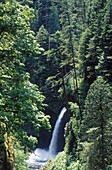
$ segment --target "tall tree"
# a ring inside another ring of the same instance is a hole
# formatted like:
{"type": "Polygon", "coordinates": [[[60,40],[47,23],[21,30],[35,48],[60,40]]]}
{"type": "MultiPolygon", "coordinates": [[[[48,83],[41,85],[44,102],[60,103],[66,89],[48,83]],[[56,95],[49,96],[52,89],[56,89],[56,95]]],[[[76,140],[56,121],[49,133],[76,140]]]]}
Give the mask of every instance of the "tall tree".
{"type": "Polygon", "coordinates": [[[33,10],[26,6],[22,6],[18,3],[14,1],[15,2],[8,2],[0,4],[1,23],[0,31],[1,35],[1,44],[0,51],[1,55],[0,60],[0,68],[1,66],[0,75],[0,151],[1,149],[0,157],[3,169],[11,169],[13,162],[11,151],[12,153],[14,152],[9,150],[11,145],[9,144],[17,140],[24,146],[29,148],[32,147],[37,140],[36,137],[28,136],[27,131],[24,127],[28,125],[28,121],[38,134],[38,131],[41,126],[49,127],[48,121],[48,117],[44,116],[43,109],[44,105],[43,103],[44,97],[39,91],[37,86],[30,83],[28,74],[24,71],[24,67],[25,57],[27,56],[31,57],[33,54],[37,55],[41,50],[34,37],[34,32],[30,30],[30,25],[29,20],[32,15],[33,10]],[[8,149],[7,144],[9,140],[8,149]]]}
{"type": "Polygon", "coordinates": [[[87,160],[86,158],[87,164],[87,169],[97,169],[95,170],[101,169],[105,170],[108,165],[110,165],[112,160],[111,155],[112,149],[111,144],[112,146],[111,135],[112,128],[111,125],[112,121],[111,110],[112,110],[111,103],[112,105],[111,96],[112,98],[111,90],[108,84],[104,81],[102,77],[98,77],[96,81],[91,85],[86,98],[84,115],[84,119],[82,124],[81,133],[81,138],[83,142],[84,150],[85,153],[86,151],[87,160]]]}
{"type": "Polygon", "coordinates": [[[112,50],[112,40],[111,42],[112,36],[112,16],[111,18],[112,14],[112,4],[110,0],[108,0],[105,7],[104,12],[104,16],[102,28],[101,38],[100,47],[102,52],[100,56],[100,62],[99,60],[100,70],[101,74],[111,83],[112,83],[112,71],[111,67],[112,63],[112,58],[111,54],[112,50]]]}

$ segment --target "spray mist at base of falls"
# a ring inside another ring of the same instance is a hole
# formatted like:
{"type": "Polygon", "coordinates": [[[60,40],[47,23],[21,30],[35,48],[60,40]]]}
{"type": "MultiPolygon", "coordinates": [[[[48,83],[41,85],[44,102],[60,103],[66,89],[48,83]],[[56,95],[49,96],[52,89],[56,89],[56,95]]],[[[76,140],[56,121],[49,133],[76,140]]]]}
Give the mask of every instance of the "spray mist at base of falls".
{"type": "Polygon", "coordinates": [[[62,120],[65,112],[66,112],[66,108],[64,107],[61,111],[56,122],[52,136],[51,141],[49,147],[49,149],[44,149],[38,148],[33,152],[35,153],[30,154],[29,159],[30,160],[27,160],[28,165],[29,167],[33,167],[32,169],[36,168],[37,169],[38,167],[38,170],[42,167],[45,166],[46,162],[51,158],[55,159],[57,154],[58,154],[58,138],[60,126],[62,120]]]}

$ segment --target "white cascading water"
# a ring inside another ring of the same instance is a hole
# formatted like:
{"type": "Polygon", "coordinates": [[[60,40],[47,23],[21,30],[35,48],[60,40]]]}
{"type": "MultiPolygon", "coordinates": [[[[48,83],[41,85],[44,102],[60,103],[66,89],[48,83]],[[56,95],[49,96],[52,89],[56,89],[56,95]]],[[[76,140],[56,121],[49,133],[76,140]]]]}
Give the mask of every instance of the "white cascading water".
{"type": "Polygon", "coordinates": [[[60,115],[59,115],[55,125],[54,130],[53,132],[51,141],[49,147],[49,153],[50,157],[55,158],[57,153],[58,139],[58,135],[61,121],[63,117],[66,110],[65,106],[61,111],[60,115]]]}
{"type": "Polygon", "coordinates": [[[49,147],[49,149],[45,149],[37,148],[30,156],[28,161],[27,159],[28,166],[30,167],[37,168],[35,169],[39,168],[39,169],[45,165],[45,164],[48,160],[48,159],[52,157],[54,160],[57,154],[58,138],[58,134],[60,126],[60,124],[64,115],[65,111],[66,113],[66,108],[64,107],[61,111],[56,122],[52,136],[51,141],[49,147]]]}

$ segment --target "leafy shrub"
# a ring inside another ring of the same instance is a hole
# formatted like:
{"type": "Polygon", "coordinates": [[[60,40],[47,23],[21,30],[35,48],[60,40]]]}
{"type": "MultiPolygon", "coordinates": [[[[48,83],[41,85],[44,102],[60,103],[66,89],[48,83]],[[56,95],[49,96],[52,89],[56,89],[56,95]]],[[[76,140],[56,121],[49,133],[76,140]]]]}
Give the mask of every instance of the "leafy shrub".
{"type": "Polygon", "coordinates": [[[27,162],[24,160],[28,159],[28,153],[24,153],[23,147],[19,147],[21,146],[18,144],[16,146],[16,152],[15,156],[16,154],[15,159],[15,170],[24,170],[22,169],[26,170],[30,170],[29,169],[27,165],[27,162]]]}
{"type": "Polygon", "coordinates": [[[55,160],[51,159],[50,159],[44,169],[43,167],[43,170],[66,170],[66,155],[64,151],[62,152],[60,152],[57,156],[55,160]]]}

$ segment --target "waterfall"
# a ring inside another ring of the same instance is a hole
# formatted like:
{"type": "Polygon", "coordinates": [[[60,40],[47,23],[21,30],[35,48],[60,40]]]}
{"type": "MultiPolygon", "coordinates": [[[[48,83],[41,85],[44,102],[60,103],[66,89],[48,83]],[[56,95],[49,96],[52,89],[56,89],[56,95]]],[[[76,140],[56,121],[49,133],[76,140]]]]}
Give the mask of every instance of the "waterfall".
{"type": "Polygon", "coordinates": [[[58,138],[58,136],[60,125],[61,122],[65,112],[66,112],[66,108],[64,107],[61,111],[56,122],[52,136],[52,137],[49,147],[49,153],[50,157],[56,158],[55,157],[57,153],[58,138]]]}
{"type": "Polygon", "coordinates": [[[29,167],[38,169],[39,170],[42,166],[43,168],[50,157],[51,159],[51,157],[55,159],[56,155],[57,155],[58,139],[58,135],[60,127],[61,122],[63,118],[65,111],[66,113],[66,108],[64,107],[61,111],[56,122],[53,132],[51,141],[49,147],[49,149],[44,149],[38,148],[33,152],[35,153],[31,153],[29,159],[27,160],[26,161],[29,167]]]}

